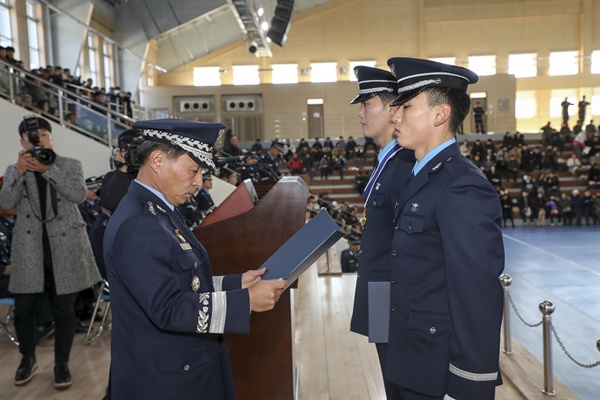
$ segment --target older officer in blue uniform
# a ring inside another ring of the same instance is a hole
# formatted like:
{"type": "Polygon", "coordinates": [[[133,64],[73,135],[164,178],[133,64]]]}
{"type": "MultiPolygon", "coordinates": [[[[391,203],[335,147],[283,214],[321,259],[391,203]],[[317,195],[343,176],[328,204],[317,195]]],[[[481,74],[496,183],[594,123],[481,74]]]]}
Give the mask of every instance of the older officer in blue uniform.
{"type": "Polygon", "coordinates": [[[503,292],[498,278],[504,267],[504,250],[500,227],[502,214],[499,199],[494,189],[479,169],[461,155],[454,133],[469,111],[471,101],[466,93],[468,85],[477,82],[479,76],[467,69],[426,60],[397,57],[387,61],[398,82],[398,96],[392,105],[398,107],[393,116],[398,143],[414,151],[416,159],[411,180],[399,195],[393,226],[390,320],[385,377],[406,391],[406,399],[494,399],[496,386],[501,384],[499,365],[500,330],[503,305],[503,292]]]}
{"type": "MultiPolygon", "coordinates": [[[[389,105],[396,98],[397,84],[395,78],[389,71],[365,66],[358,66],[353,69],[359,84],[358,94],[349,104],[360,104],[358,115],[365,137],[376,139],[381,148],[374,170],[365,188],[364,195],[365,200],[364,211],[361,221],[363,228],[361,240],[361,249],[358,253],[358,272],[351,327],[352,331],[369,337],[369,310],[368,293],[369,282],[390,282],[391,260],[390,256],[394,227],[390,223],[394,217],[396,196],[395,192],[403,187],[409,179],[414,160],[413,152],[402,148],[394,139],[394,126],[389,105]]],[[[377,343],[376,345],[381,365],[385,365],[386,343],[377,343]]],[[[397,387],[389,384],[384,375],[387,398],[394,398],[393,390],[397,387]]]]}
{"type": "Polygon", "coordinates": [[[204,123],[172,119],[138,122],[133,126],[143,130],[144,141],[139,150],[141,165],[138,175],[108,223],[104,245],[113,314],[111,353],[111,396],[112,400],[151,399],[236,399],[223,333],[248,334],[251,311],[266,311],[273,308],[285,286],[284,280],[261,280],[262,271],[255,270],[233,276],[212,276],[208,254],[186,226],[176,207],[191,197],[202,185],[202,167],[213,167],[212,146],[225,126],[217,123],[204,123]]]}

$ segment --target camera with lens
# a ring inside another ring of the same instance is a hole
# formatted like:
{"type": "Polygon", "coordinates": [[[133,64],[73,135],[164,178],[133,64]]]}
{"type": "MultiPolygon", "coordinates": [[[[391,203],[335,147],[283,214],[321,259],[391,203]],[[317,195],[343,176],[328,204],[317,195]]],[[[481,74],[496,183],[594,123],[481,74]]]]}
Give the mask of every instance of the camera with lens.
{"type": "Polygon", "coordinates": [[[38,121],[37,116],[33,115],[24,116],[24,120],[27,137],[29,141],[33,146],[28,152],[29,153],[42,164],[46,165],[50,165],[54,163],[56,159],[56,153],[51,149],[43,148],[40,144],[40,138],[38,121]]]}
{"type": "Polygon", "coordinates": [[[111,158],[111,167],[120,168],[126,164],[128,172],[137,172],[140,166],[140,162],[138,158],[138,151],[143,139],[139,130],[135,129],[129,129],[121,134],[118,139],[118,146],[113,149],[113,154],[111,158]],[[118,152],[120,152],[125,162],[117,161],[115,157],[118,152]]]}

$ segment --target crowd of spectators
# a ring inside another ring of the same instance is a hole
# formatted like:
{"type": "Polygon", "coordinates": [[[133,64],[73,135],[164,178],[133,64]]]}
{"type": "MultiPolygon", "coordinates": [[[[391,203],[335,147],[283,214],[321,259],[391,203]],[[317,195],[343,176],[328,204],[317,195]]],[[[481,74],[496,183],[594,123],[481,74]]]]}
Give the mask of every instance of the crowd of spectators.
{"type": "Polygon", "coordinates": [[[592,122],[582,131],[580,123],[575,138],[564,123],[562,132],[557,132],[549,123],[541,128],[541,144],[528,145],[519,132],[505,134],[501,143],[495,143],[490,139],[483,142],[478,139],[471,143],[464,140],[460,146],[462,154],[472,160],[481,170],[497,190],[503,210],[503,226],[515,226],[513,215],[518,213],[525,225],[545,226],[547,219],[551,225],[598,225],[600,218],[600,137],[596,128],[592,122]],[[578,181],[584,181],[585,190],[561,188],[560,176],[569,176],[578,181]],[[511,195],[508,187],[519,189],[519,195],[511,195]],[[564,154],[572,148],[572,154],[564,154]],[[516,184],[520,179],[520,187],[516,184]]]}
{"type": "MultiPolygon", "coordinates": [[[[5,48],[0,46],[0,59],[13,67],[17,73],[10,75],[6,68],[2,68],[0,75],[0,94],[8,95],[10,82],[12,78],[16,103],[39,115],[55,121],[60,121],[60,107],[55,85],[64,90],[63,94],[68,100],[63,103],[63,119],[71,126],[86,126],[91,125],[90,129],[99,124],[92,114],[107,115],[107,109],[127,116],[131,118],[133,114],[131,92],[121,93],[120,86],[109,87],[108,91],[103,87],[96,86],[91,78],[83,81],[80,76],[74,76],[69,68],[64,68],[50,65],[28,70],[21,61],[14,59],[14,49],[10,47],[5,48]],[[82,102],[80,99],[69,94],[75,94],[89,100],[82,108],[75,105],[82,102]],[[18,71],[28,72],[32,75],[19,74],[18,71]],[[86,120],[86,124],[80,124],[81,120],[86,120]],[[91,108],[93,113],[88,112],[91,108]]],[[[122,123],[127,124],[125,120],[121,120],[122,123]]]]}

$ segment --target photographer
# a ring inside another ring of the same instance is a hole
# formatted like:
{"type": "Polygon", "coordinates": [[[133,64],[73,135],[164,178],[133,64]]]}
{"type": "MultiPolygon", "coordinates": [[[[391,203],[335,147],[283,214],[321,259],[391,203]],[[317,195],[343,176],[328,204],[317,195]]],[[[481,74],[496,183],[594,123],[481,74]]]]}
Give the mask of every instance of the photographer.
{"type": "Polygon", "coordinates": [[[117,168],[105,174],[102,181],[102,187],[100,191],[100,204],[102,212],[96,219],[90,229],[89,236],[95,260],[102,278],[106,279],[106,273],[103,252],[103,243],[104,233],[109,219],[126,193],[132,181],[136,178],[139,167],[137,160],[137,150],[141,142],[140,136],[140,131],[136,129],[129,129],[120,134],[118,138],[118,146],[113,149],[113,153],[112,164],[117,168]]]}
{"type": "Polygon", "coordinates": [[[72,384],[68,363],[75,331],[76,321],[74,303],[78,292],[92,286],[100,280],[86,233],[85,224],[76,206],[85,200],[85,187],[81,162],[74,159],[58,156],[52,150],[52,128],[49,122],[42,118],[32,116],[26,118],[18,127],[21,147],[16,164],[8,166],[4,176],[4,184],[0,192],[0,208],[9,209],[18,207],[18,215],[13,234],[11,249],[12,272],[9,289],[15,298],[15,327],[22,359],[15,376],[15,385],[19,386],[28,383],[37,367],[35,352],[36,338],[36,315],[45,295],[49,299],[55,321],[55,347],[54,386],[59,389],[66,389],[72,384]]]}

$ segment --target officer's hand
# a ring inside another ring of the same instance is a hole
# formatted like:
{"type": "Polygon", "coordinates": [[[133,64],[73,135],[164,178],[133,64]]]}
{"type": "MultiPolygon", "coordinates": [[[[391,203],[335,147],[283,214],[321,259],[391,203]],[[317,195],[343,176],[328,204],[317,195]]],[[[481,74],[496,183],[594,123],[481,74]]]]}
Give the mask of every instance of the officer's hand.
{"type": "Polygon", "coordinates": [[[259,312],[268,311],[274,308],[274,307],[285,287],[287,283],[287,280],[280,279],[276,280],[262,280],[256,283],[248,289],[249,293],[251,307],[252,311],[259,312]]]}
{"type": "Polygon", "coordinates": [[[245,288],[249,288],[250,287],[256,283],[261,280],[261,276],[266,272],[266,268],[262,268],[264,269],[254,270],[250,270],[242,274],[242,280],[241,284],[243,289],[245,288]]]}
{"type": "Polygon", "coordinates": [[[22,176],[28,169],[28,160],[32,159],[32,156],[28,151],[23,149],[23,150],[19,151],[18,158],[16,165],[16,169],[22,176]]]}
{"type": "Polygon", "coordinates": [[[4,275],[11,275],[12,270],[12,266],[11,265],[7,265],[5,268],[3,276],[4,275]]]}

